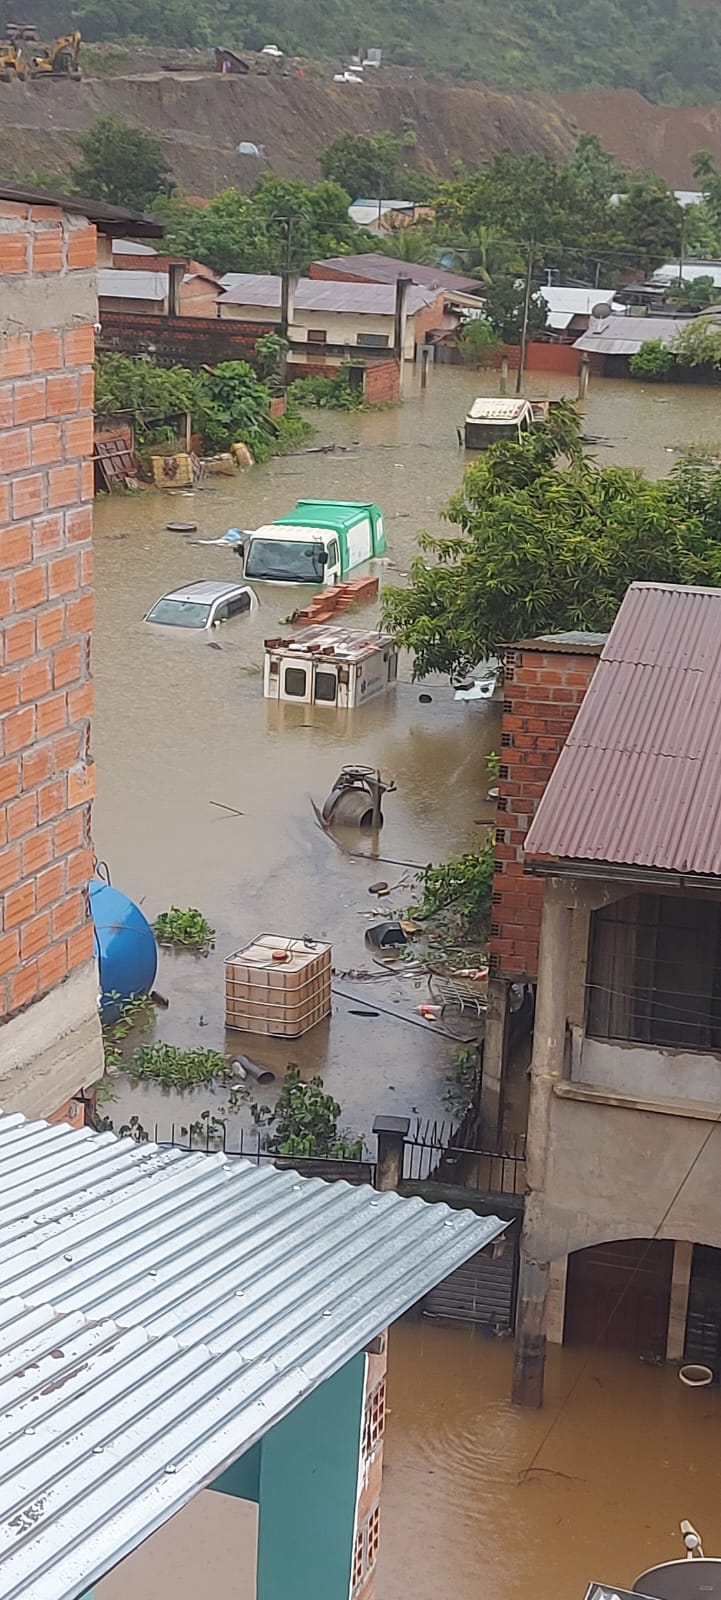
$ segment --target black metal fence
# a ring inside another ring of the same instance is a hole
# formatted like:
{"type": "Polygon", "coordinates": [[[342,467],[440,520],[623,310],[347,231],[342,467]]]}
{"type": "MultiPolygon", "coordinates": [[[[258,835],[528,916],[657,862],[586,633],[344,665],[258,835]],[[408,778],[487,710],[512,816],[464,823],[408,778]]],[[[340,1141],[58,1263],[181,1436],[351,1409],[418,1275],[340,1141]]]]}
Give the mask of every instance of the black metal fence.
{"type": "Polygon", "coordinates": [[[508,1147],[502,1151],[474,1147],[469,1144],[455,1142],[459,1137],[459,1130],[446,1121],[423,1121],[419,1119],[404,1140],[403,1180],[413,1182],[433,1181],[460,1186],[483,1193],[499,1195],[524,1195],[526,1183],[525,1135],[517,1135],[508,1141],[508,1147]]]}
{"type": "Polygon", "coordinates": [[[282,1170],[294,1170],[305,1176],[317,1176],[330,1181],[341,1179],[354,1184],[375,1184],[376,1163],[362,1159],[356,1160],[327,1157],[281,1156],[264,1148],[260,1131],[241,1130],[236,1134],[230,1134],[226,1126],[219,1122],[219,1126],[191,1129],[173,1124],[164,1134],[156,1123],[153,1140],[161,1146],[205,1153],[221,1152],[231,1158],[244,1159],[256,1165],[271,1164],[282,1170]]]}

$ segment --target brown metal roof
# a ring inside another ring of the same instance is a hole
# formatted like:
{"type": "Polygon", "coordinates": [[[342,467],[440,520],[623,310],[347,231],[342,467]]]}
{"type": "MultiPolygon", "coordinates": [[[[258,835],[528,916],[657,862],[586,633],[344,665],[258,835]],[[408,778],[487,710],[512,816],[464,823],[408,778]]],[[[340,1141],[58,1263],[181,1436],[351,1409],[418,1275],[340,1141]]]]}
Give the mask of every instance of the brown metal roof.
{"type": "Polygon", "coordinates": [[[329,258],[312,264],[321,269],[331,269],[340,279],[344,274],[380,283],[395,284],[399,277],[409,277],[414,284],[419,286],[474,296],[480,299],[485,299],[484,287],[481,281],[472,277],[451,272],[436,266],[418,264],[372,252],[366,254],[352,255],[329,258]]]}
{"type": "Polygon", "coordinates": [[[55,205],[67,213],[86,216],[101,232],[126,238],[164,237],[164,225],[147,214],[92,199],[86,199],[8,182],[1,180],[0,185],[0,199],[30,205],[55,205]]]}
{"type": "Polygon", "coordinates": [[[582,655],[600,655],[608,637],[607,633],[593,632],[582,630],[569,630],[564,632],[537,635],[532,638],[516,642],[513,646],[504,647],[503,653],[504,657],[516,650],[582,655]]]}
{"type": "Polygon", "coordinates": [[[525,843],[525,856],[660,869],[676,873],[721,876],[721,590],[637,583],[628,590],[572,729],[543,796],[525,843]]]}

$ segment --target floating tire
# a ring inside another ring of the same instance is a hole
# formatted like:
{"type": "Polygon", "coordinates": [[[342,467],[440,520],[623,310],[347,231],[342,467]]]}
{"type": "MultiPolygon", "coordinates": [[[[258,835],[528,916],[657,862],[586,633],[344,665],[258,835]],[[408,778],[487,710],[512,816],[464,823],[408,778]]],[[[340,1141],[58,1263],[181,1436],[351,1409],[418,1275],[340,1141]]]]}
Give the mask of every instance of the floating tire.
{"type": "Polygon", "coordinates": [[[167,531],[182,533],[191,533],[197,531],[197,522],[173,522],[167,523],[166,527],[167,531]]]}

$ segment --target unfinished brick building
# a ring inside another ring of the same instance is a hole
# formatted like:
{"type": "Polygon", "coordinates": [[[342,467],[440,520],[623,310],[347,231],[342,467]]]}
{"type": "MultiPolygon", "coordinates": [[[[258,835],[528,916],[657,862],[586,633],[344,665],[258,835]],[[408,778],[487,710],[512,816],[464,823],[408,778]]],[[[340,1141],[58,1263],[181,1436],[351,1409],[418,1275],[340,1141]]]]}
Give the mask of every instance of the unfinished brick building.
{"type": "Polygon", "coordinates": [[[538,949],[544,885],[524,872],[524,844],[533,817],[590,682],[606,636],[579,632],[542,636],[518,644],[504,652],[505,681],[501,731],[501,759],[491,920],[489,999],[483,1063],[482,1116],[485,1135],[494,1142],[502,1132],[504,1119],[504,1083],[508,1060],[509,1004],[511,985],[537,981],[538,949]]]}
{"type": "Polygon", "coordinates": [[[3,185],[0,189],[0,1105],[36,1116],[63,1114],[76,1094],[102,1073],[102,1052],[97,1007],[98,984],[87,892],[92,869],[91,807],[94,785],[91,738],[93,382],[97,233],[160,233],[157,225],[116,208],[44,196],[3,185]]]}

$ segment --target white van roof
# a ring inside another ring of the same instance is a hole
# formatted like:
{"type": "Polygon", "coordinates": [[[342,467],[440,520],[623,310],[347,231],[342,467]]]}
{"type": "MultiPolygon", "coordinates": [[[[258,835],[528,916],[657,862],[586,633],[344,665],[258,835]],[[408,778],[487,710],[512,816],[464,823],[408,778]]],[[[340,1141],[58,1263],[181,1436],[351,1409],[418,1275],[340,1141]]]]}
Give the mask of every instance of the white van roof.
{"type": "Polygon", "coordinates": [[[475,399],[468,414],[468,420],[504,423],[520,421],[531,411],[530,401],[524,399],[512,398],[492,398],[480,397],[475,399]]]}

